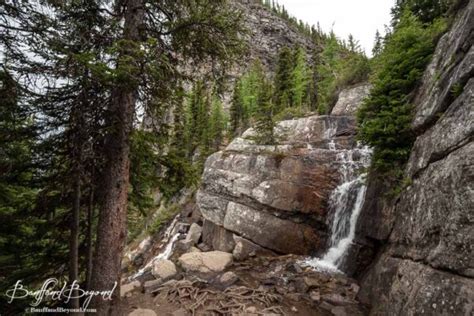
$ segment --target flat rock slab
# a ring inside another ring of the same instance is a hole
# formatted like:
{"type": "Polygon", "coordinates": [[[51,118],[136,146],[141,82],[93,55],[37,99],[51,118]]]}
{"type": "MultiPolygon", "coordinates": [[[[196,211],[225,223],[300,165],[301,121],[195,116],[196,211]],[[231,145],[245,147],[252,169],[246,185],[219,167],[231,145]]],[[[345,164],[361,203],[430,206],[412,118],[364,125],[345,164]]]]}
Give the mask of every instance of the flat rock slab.
{"type": "Polygon", "coordinates": [[[185,271],[189,272],[210,273],[221,272],[231,265],[233,258],[232,254],[219,251],[213,251],[209,252],[199,252],[187,253],[183,255],[178,259],[180,264],[185,271]]]}

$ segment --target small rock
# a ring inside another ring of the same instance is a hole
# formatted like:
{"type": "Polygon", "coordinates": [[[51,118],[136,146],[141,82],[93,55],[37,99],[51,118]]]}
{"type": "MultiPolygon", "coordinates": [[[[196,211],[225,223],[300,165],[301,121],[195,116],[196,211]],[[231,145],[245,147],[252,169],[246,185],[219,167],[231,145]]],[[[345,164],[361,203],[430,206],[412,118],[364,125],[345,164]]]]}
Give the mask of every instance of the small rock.
{"type": "Polygon", "coordinates": [[[232,262],[232,255],[228,253],[217,251],[210,251],[212,252],[188,253],[184,254],[178,259],[180,264],[185,271],[199,272],[201,273],[220,272],[227,268],[232,262]]]}
{"type": "Polygon", "coordinates": [[[295,301],[297,302],[300,301],[301,297],[301,294],[297,293],[289,293],[284,296],[290,300],[295,301]]]}
{"type": "Polygon", "coordinates": [[[144,292],[147,293],[151,293],[158,288],[163,284],[163,280],[159,279],[154,280],[148,281],[144,283],[144,292]]]}
{"type": "Polygon", "coordinates": [[[121,297],[129,297],[133,291],[141,287],[141,283],[138,281],[133,281],[133,282],[126,284],[122,285],[120,289],[120,293],[121,297]]]}
{"type": "Polygon", "coordinates": [[[325,310],[330,311],[336,306],[330,304],[327,302],[321,302],[323,303],[319,304],[319,307],[325,310]]]}
{"type": "Polygon", "coordinates": [[[295,280],[295,287],[297,292],[302,293],[306,293],[309,289],[309,287],[304,280],[304,279],[299,278],[295,280]]]}
{"type": "Polygon", "coordinates": [[[277,293],[284,295],[288,293],[288,290],[286,288],[278,286],[276,286],[275,289],[277,293]]]}
{"type": "Polygon", "coordinates": [[[169,260],[163,259],[155,262],[153,264],[152,274],[157,278],[161,279],[164,281],[166,281],[170,279],[176,275],[177,273],[176,267],[174,263],[169,260]]]}
{"type": "Polygon", "coordinates": [[[358,284],[354,283],[353,282],[350,286],[350,289],[353,293],[358,294],[359,290],[360,290],[360,286],[358,284]]]}
{"type": "Polygon", "coordinates": [[[219,279],[219,284],[220,282],[223,286],[228,287],[236,283],[239,279],[239,277],[233,272],[225,272],[219,279]]]}
{"type": "Polygon", "coordinates": [[[352,302],[347,298],[346,298],[339,294],[327,294],[322,296],[322,299],[327,302],[331,303],[331,304],[340,306],[341,305],[345,305],[352,304],[352,302]]]}
{"type": "Polygon", "coordinates": [[[190,253],[197,252],[203,252],[201,250],[195,247],[191,247],[188,252],[190,253]]]}
{"type": "Polygon", "coordinates": [[[312,301],[317,302],[319,302],[321,298],[320,293],[319,291],[311,291],[310,293],[310,297],[312,301]]]}
{"type": "Polygon", "coordinates": [[[306,276],[303,278],[305,285],[309,288],[319,287],[321,284],[319,279],[314,277],[306,276]]]}
{"type": "Polygon", "coordinates": [[[199,239],[201,238],[202,232],[202,227],[195,223],[193,223],[190,227],[185,240],[187,242],[191,242],[193,245],[198,243],[199,239]]]}
{"type": "Polygon", "coordinates": [[[348,315],[344,307],[340,306],[336,307],[335,307],[331,309],[331,313],[336,316],[346,316],[348,315]]]}
{"type": "Polygon", "coordinates": [[[253,306],[249,306],[251,307],[247,307],[245,311],[249,313],[255,313],[257,312],[257,308],[253,306]]]}
{"type": "Polygon", "coordinates": [[[298,311],[298,309],[294,306],[292,306],[291,309],[291,311],[297,313],[298,311]]]}
{"type": "Polygon", "coordinates": [[[288,271],[291,272],[299,274],[303,272],[302,268],[296,263],[292,263],[288,265],[287,268],[288,271]]]}
{"type": "Polygon", "coordinates": [[[208,245],[204,243],[201,243],[197,245],[197,248],[203,252],[208,252],[212,250],[212,248],[208,245]]]}
{"type": "Polygon", "coordinates": [[[179,309],[173,312],[172,315],[175,316],[186,316],[190,314],[183,308],[182,308],[180,309],[179,309]]]}
{"type": "Polygon", "coordinates": [[[138,308],[140,309],[137,309],[128,314],[128,316],[157,316],[157,314],[152,310],[148,309],[144,309],[138,308]]]}

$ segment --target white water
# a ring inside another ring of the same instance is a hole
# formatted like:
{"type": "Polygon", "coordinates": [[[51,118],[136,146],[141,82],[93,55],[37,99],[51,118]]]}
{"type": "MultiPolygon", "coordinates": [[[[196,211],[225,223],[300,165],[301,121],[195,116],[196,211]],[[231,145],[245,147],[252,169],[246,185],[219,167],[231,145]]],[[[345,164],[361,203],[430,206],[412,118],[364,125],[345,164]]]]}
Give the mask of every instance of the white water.
{"type": "Polygon", "coordinates": [[[168,240],[167,241],[165,249],[152,259],[147,264],[131,277],[132,280],[143,274],[146,271],[158,260],[167,259],[171,256],[174,244],[178,239],[181,234],[179,232],[175,232],[175,228],[178,221],[179,214],[178,216],[176,216],[168,227],[164,234],[164,240],[168,240]]]}
{"type": "MultiPolygon", "coordinates": [[[[318,270],[337,272],[355,236],[355,231],[358,217],[363,205],[366,190],[366,186],[364,182],[365,174],[359,174],[362,169],[370,165],[372,151],[367,147],[359,147],[349,150],[341,150],[337,155],[337,160],[340,164],[341,184],[333,190],[330,197],[329,204],[329,208],[330,214],[334,214],[331,230],[331,235],[329,249],[322,258],[312,258],[303,262],[304,265],[313,267],[318,270]]],[[[329,144],[329,149],[335,152],[336,146],[333,140],[329,144]]]]}

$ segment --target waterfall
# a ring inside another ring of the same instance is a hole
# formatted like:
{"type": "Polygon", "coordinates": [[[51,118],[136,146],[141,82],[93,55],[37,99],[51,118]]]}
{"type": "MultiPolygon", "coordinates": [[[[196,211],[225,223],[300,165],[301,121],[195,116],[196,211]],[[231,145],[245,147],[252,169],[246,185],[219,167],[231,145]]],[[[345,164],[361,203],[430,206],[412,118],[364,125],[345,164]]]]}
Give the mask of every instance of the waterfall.
{"type": "MultiPolygon", "coordinates": [[[[362,170],[370,165],[372,151],[367,147],[358,146],[354,149],[338,151],[337,156],[337,161],[340,165],[339,169],[341,176],[341,184],[335,188],[331,194],[329,201],[329,213],[333,215],[329,248],[322,258],[312,258],[303,262],[304,265],[312,267],[319,270],[334,271],[339,271],[339,268],[355,236],[357,220],[363,205],[366,190],[366,186],[364,180],[366,174],[359,174],[362,170]]],[[[337,151],[336,146],[331,139],[329,149],[332,151],[337,151]]]]}
{"type": "Polygon", "coordinates": [[[157,261],[164,259],[168,259],[172,254],[173,247],[176,241],[177,241],[181,234],[176,231],[176,224],[178,223],[179,213],[173,220],[165,232],[163,238],[166,242],[166,245],[163,251],[153,258],[142,268],[138,272],[131,276],[130,280],[133,280],[140,276],[151,267],[157,261]]]}

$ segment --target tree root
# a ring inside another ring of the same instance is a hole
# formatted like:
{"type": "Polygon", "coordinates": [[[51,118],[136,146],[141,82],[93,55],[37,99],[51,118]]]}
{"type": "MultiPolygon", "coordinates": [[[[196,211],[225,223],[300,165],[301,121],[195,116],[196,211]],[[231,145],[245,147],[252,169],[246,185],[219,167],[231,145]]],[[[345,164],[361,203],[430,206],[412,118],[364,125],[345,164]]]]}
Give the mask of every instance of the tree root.
{"type": "Polygon", "coordinates": [[[257,310],[251,314],[262,315],[270,313],[281,315],[285,315],[283,308],[277,304],[282,301],[282,297],[277,294],[271,293],[263,289],[254,289],[242,286],[237,286],[231,287],[221,292],[201,288],[195,285],[196,281],[182,280],[165,283],[153,292],[159,294],[155,300],[164,299],[173,304],[181,306],[193,315],[242,315],[249,314],[248,308],[252,306],[257,310]]]}

